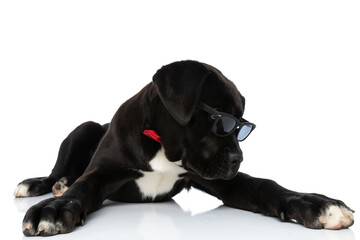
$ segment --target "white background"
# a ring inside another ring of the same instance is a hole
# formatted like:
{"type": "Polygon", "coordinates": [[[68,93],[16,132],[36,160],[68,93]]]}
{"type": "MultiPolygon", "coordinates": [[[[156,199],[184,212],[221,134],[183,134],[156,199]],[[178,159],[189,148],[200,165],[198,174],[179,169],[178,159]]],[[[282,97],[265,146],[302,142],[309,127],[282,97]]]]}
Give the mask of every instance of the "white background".
{"type": "MultiPolygon", "coordinates": [[[[257,128],[241,146],[245,159],[240,170],[255,176],[270,178],[291,189],[307,192],[320,192],[332,197],[341,199],[354,209],[360,211],[358,188],[359,175],[360,95],[360,1],[210,1],[0,1],[0,96],[1,116],[0,120],[1,192],[1,225],[12,237],[21,238],[21,222],[25,209],[21,209],[11,197],[17,183],[25,178],[48,175],[55,162],[59,144],[76,125],[88,120],[106,123],[122,103],[151,81],[153,75],[161,66],[177,60],[192,59],[208,63],[216,67],[235,83],[240,91],[246,98],[245,118],[257,124],[257,128]]],[[[300,232],[305,231],[309,239],[326,236],[326,239],[346,239],[342,234],[346,233],[349,240],[360,236],[359,222],[350,229],[334,232],[326,231],[328,235],[319,235],[317,231],[306,232],[301,226],[293,224],[300,232]]],[[[180,203],[196,212],[196,207],[207,203],[195,193],[185,198],[181,197],[180,203]]],[[[229,227],[241,237],[245,233],[236,230],[236,226],[226,226],[224,230],[215,224],[215,228],[225,231],[229,227]]],[[[256,214],[253,227],[265,217],[256,214]]],[[[255,231],[264,231],[264,226],[259,224],[255,231]]],[[[275,225],[278,230],[288,224],[275,225]]],[[[285,234],[283,239],[291,239],[285,234]]]]}

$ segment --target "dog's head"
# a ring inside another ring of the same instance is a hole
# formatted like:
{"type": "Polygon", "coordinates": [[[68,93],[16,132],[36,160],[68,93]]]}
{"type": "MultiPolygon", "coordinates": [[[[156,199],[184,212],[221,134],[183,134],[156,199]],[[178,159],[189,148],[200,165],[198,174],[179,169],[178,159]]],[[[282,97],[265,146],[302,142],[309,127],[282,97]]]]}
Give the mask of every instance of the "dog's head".
{"type": "Polygon", "coordinates": [[[214,132],[214,126],[215,116],[201,106],[204,104],[216,110],[233,116],[241,122],[244,110],[245,100],[236,88],[234,84],[229,80],[217,69],[209,65],[194,61],[182,61],[170,64],[163,67],[154,75],[153,79],[157,92],[164,107],[164,111],[157,118],[157,129],[162,137],[162,141],[167,157],[172,161],[177,161],[181,159],[184,167],[188,170],[208,179],[230,179],[235,176],[243,159],[242,152],[239,146],[237,136],[240,130],[236,129],[227,136],[220,136],[214,132]]]}

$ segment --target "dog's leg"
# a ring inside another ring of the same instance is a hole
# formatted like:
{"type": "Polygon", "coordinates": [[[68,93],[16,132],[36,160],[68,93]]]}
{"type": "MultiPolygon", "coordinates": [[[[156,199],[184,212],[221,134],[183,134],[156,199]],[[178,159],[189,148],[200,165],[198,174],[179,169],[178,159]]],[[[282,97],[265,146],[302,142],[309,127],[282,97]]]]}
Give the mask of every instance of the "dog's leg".
{"type": "Polygon", "coordinates": [[[102,126],[93,122],[87,122],[82,124],[72,131],[62,143],[60,147],[57,160],[51,174],[47,177],[27,179],[19,183],[14,193],[15,197],[28,197],[41,195],[53,191],[54,195],[62,194],[66,188],[64,187],[57,190],[59,187],[58,185],[69,187],[84,171],[88,164],[98,144],[105,133],[108,125],[102,126]],[[55,186],[56,181],[60,181],[62,177],[66,177],[66,184],[63,178],[60,183],[55,186]]]}
{"type": "Polygon", "coordinates": [[[354,222],[353,211],[341,201],[329,198],[323,195],[317,194],[300,193],[288,190],[282,187],[275,182],[271,180],[256,178],[250,176],[239,172],[233,180],[206,180],[196,176],[191,177],[193,186],[217,197],[223,201],[225,205],[232,207],[261,213],[270,216],[277,217],[283,221],[295,221],[309,228],[320,229],[320,228],[333,229],[337,229],[350,227],[354,222]]]}
{"type": "Polygon", "coordinates": [[[46,236],[62,233],[67,233],[73,230],[76,225],[83,225],[85,221],[85,217],[87,213],[92,212],[100,208],[103,202],[110,193],[115,191],[129,181],[140,177],[142,174],[134,170],[127,169],[113,161],[107,159],[101,158],[103,165],[94,167],[90,165],[82,176],[61,196],[48,199],[41,202],[35,205],[28,210],[23,221],[23,231],[24,235],[29,236],[41,235],[46,236]]]}
{"type": "Polygon", "coordinates": [[[108,131],[102,139],[83,175],[76,180],[62,196],[48,199],[41,202],[35,205],[28,210],[23,221],[23,232],[25,236],[44,235],[53,235],[61,233],[67,233],[73,230],[76,224],[84,224],[86,214],[94,211],[100,208],[103,202],[111,193],[116,191],[126,183],[142,176],[143,174],[139,172],[137,167],[132,166],[134,160],[129,158],[129,150],[126,145],[118,141],[111,131],[108,131]]]}

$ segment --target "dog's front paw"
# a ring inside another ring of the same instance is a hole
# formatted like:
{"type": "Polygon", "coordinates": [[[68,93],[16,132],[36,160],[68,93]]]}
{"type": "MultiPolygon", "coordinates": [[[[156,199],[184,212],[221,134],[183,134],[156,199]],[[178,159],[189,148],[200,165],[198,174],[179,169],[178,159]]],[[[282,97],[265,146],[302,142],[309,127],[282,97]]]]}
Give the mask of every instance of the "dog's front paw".
{"type": "Polygon", "coordinates": [[[302,224],[306,227],[316,229],[322,229],[322,228],[334,230],[345,228],[352,226],[354,222],[353,210],[346,206],[342,201],[329,198],[323,195],[317,194],[301,194],[299,195],[292,195],[287,197],[286,210],[280,213],[280,218],[285,221],[294,220],[302,224]]]}
{"type": "Polygon", "coordinates": [[[57,234],[62,233],[66,233],[71,232],[74,228],[76,224],[84,224],[84,218],[81,209],[80,203],[76,200],[60,198],[51,198],[45,200],[30,208],[27,212],[24,218],[23,223],[23,232],[25,236],[38,236],[36,235],[48,236],[57,234]]]}
{"type": "Polygon", "coordinates": [[[343,228],[347,228],[354,224],[354,220],[353,211],[342,205],[329,205],[321,214],[318,220],[323,227],[327,229],[331,229],[334,230],[343,228]]]}

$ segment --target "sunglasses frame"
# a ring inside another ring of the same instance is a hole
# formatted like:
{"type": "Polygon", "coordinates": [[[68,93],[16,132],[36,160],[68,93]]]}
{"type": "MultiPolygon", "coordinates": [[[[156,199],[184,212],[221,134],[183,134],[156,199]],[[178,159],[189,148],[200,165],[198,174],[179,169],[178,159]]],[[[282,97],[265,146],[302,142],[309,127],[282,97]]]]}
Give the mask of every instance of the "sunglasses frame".
{"type": "Polygon", "coordinates": [[[241,142],[244,141],[251,133],[256,127],[256,125],[242,118],[242,122],[234,116],[230,114],[223,112],[218,111],[212,108],[204,103],[199,103],[199,108],[204,111],[210,114],[211,114],[210,118],[214,120],[214,122],[211,129],[213,133],[217,136],[221,137],[225,137],[231,135],[234,131],[239,130],[239,133],[242,127],[246,125],[251,126],[251,130],[250,131],[244,139],[240,140],[237,141],[241,142]],[[216,133],[217,126],[216,125],[218,122],[223,116],[229,117],[229,118],[233,119],[236,123],[233,129],[229,132],[224,135],[216,133]]]}

